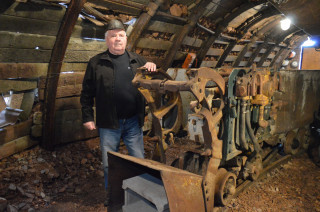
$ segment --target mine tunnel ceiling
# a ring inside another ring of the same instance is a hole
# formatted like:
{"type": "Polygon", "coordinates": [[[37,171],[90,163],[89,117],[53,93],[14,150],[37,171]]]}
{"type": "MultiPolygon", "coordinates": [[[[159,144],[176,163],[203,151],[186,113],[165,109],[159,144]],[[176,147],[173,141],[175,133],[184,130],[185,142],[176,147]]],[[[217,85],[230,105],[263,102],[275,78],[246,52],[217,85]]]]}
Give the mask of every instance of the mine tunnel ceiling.
{"type": "Polygon", "coordinates": [[[298,27],[304,30],[304,31],[312,36],[316,36],[319,37],[320,35],[320,29],[319,25],[320,21],[320,4],[319,0],[271,0],[270,2],[280,11],[288,17],[292,19],[293,23],[298,27]]]}
{"type": "MultiPolygon", "coordinates": [[[[268,27],[272,22],[278,22],[286,16],[290,17],[293,21],[294,26],[305,31],[309,35],[316,36],[320,34],[320,28],[316,26],[320,21],[320,3],[316,0],[303,1],[295,0],[287,0],[253,1],[237,0],[229,1],[214,0],[207,1],[207,5],[198,22],[198,26],[201,25],[214,32],[220,32],[223,38],[225,38],[224,33],[231,35],[228,40],[232,40],[250,39],[254,33],[256,33],[264,27],[268,28],[268,30],[264,29],[264,36],[260,36],[259,40],[265,40],[272,41],[276,43],[281,39],[280,43],[289,37],[283,37],[283,33],[278,25],[273,24],[274,27],[268,27]],[[226,27],[221,32],[217,28],[226,27]]],[[[103,1],[95,0],[88,0],[84,8],[82,15],[87,19],[97,25],[101,26],[105,25],[108,21],[114,17],[110,11],[117,12],[138,18],[141,13],[148,10],[147,6],[149,2],[148,0],[130,1],[107,0],[103,1]]],[[[179,23],[183,25],[187,23],[192,11],[196,9],[200,1],[179,0],[175,1],[165,1],[164,6],[161,6],[157,13],[152,19],[164,19],[169,22],[179,23]],[[176,14],[174,10],[169,7],[174,4],[183,5],[182,14],[176,14]]],[[[291,37],[298,31],[293,30],[288,36],[291,37]]]]}

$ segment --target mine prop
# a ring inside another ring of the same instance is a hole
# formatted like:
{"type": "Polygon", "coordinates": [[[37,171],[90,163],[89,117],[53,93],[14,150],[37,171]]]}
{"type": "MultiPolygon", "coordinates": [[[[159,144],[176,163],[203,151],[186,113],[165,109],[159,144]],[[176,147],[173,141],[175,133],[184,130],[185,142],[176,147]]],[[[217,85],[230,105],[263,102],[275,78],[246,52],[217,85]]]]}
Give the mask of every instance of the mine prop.
{"type": "Polygon", "coordinates": [[[170,211],[213,211],[214,207],[227,205],[237,192],[248,184],[243,182],[253,181],[266,171],[270,169],[276,155],[278,155],[277,148],[263,148],[263,142],[275,147],[284,139],[285,151],[295,153],[291,149],[295,147],[295,141],[304,138],[305,131],[299,130],[299,137],[294,137],[292,133],[271,135],[271,130],[277,117],[277,110],[286,105],[286,101],[274,101],[275,92],[281,92],[281,78],[278,72],[268,69],[217,69],[203,68],[196,69],[182,69],[187,77],[182,81],[173,80],[168,74],[162,71],[154,72],[149,72],[145,70],[138,70],[132,82],[145,98],[151,112],[154,135],[150,140],[157,144],[153,160],[141,159],[109,151],[109,182],[111,193],[109,211],[116,211],[124,204],[124,195],[121,187],[124,180],[142,175],[146,173],[160,180],[163,184],[170,211]],[[201,148],[193,149],[182,153],[170,166],[166,165],[165,151],[168,146],[173,143],[172,135],[180,129],[184,113],[182,109],[181,96],[183,92],[191,93],[194,99],[190,99],[190,107],[192,111],[188,116],[187,128],[190,139],[202,144],[201,148]],[[170,124],[166,124],[166,118],[174,116],[175,120],[170,124]]]}

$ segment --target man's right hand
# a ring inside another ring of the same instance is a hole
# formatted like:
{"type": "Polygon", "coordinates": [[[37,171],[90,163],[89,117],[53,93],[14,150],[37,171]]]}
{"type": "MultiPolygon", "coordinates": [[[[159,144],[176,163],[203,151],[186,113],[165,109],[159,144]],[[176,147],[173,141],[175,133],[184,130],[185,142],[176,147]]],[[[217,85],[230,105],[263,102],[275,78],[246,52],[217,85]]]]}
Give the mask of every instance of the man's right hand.
{"type": "Polygon", "coordinates": [[[84,125],[86,129],[91,130],[95,130],[96,128],[95,123],[92,121],[90,121],[83,124],[84,125]]]}

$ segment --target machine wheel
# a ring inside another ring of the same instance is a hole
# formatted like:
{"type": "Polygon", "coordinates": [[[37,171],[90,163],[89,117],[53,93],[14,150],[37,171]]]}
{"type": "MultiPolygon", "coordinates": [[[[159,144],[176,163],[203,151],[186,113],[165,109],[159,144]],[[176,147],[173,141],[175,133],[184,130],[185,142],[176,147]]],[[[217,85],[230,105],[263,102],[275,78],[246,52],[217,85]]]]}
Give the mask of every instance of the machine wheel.
{"type": "Polygon", "coordinates": [[[289,131],[286,136],[286,139],[284,143],[284,151],[286,154],[290,154],[293,155],[297,154],[299,150],[301,145],[299,139],[297,137],[295,132],[293,131],[289,131]]]}
{"type": "Polygon", "coordinates": [[[215,205],[226,206],[228,203],[232,198],[235,193],[236,189],[236,175],[230,172],[223,168],[220,168],[216,176],[217,178],[215,192],[215,205]]]}

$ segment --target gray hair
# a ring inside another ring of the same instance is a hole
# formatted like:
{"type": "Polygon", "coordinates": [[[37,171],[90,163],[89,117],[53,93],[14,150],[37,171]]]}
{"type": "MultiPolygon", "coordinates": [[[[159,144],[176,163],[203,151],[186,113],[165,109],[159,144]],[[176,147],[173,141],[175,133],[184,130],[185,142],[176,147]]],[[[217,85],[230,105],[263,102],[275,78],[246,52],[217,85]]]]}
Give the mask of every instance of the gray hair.
{"type": "MultiPolygon", "coordinates": [[[[105,40],[106,40],[108,33],[108,29],[105,33],[105,40]]],[[[126,31],[124,31],[126,36],[127,36],[126,31]]]]}

